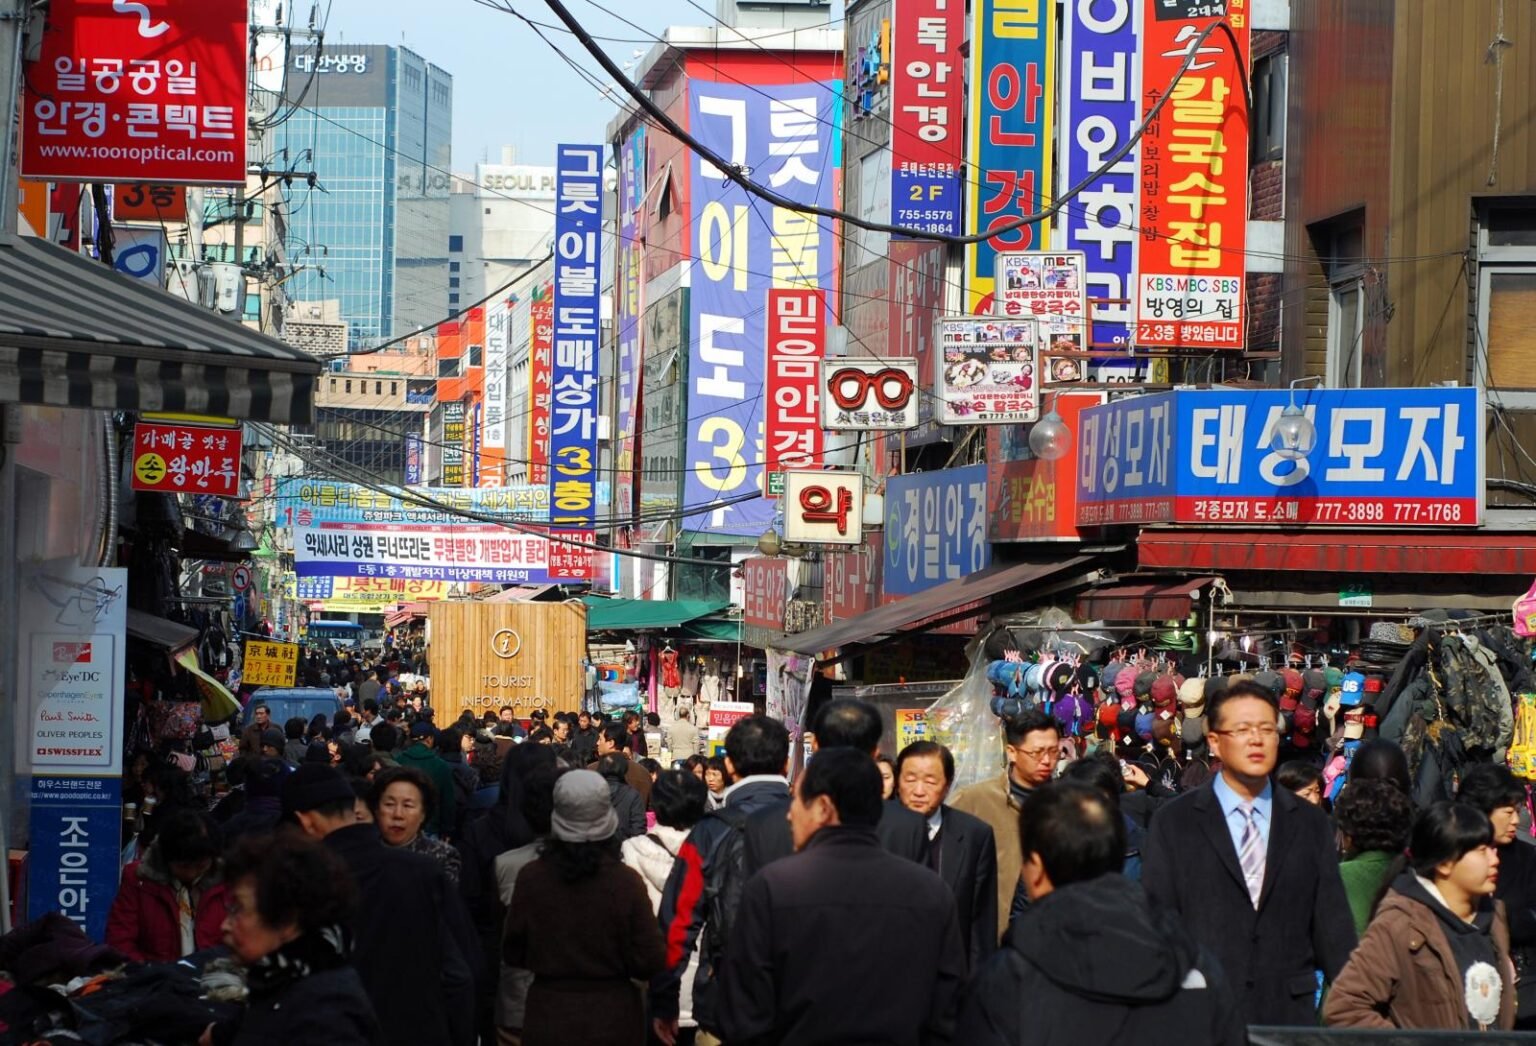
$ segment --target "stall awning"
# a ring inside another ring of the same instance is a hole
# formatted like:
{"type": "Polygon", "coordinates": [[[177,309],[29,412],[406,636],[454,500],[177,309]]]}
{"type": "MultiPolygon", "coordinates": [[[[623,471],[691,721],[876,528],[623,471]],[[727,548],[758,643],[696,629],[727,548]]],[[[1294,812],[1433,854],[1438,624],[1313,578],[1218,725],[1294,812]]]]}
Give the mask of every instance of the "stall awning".
{"type": "Polygon", "coordinates": [[[216,314],[113,271],[92,259],[38,239],[0,234],[0,402],[123,411],[169,411],[280,423],[300,423],[312,420],[315,383],[323,364],[309,355],[216,314]]]}
{"type": "Polygon", "coordinates": [[[1420,529],[1411,532],[1265,531],[1223,531],[1180,529],[1143,529],[1138,541],[1138,563],[1142,568],[1190,571],[1283,571],[1377,575],[1501,575],[1536,576],[1536,533],[1489,533],[1439,532],[1420,529]]]}
{"type": "Polygon", "coordinates": [[[742,639],[742,621],[716,617],[710,617],[691,621],[682,626],[683,638],[706,642],[740,643],[742,639]]]}
{"type": "Polygon", "coordinates": [[[1078,597],[1074,616],[1083,621],[1136,622],[1182,620],[1188,617],[1202,589],[1215,579],[1209,576],[1185,581],[1165,581],[1107,586],[1085,592],[1078,597]]]}
{"type": "Polygon", "coordinates": [[[653,630],[676,628],[686,623],[715,614],[727,607],[729,603],[700,600],[654,600],[589,597],[583,599],[587,607],[587,627],[589,632],[608,631],[653,630]]]}
{"type": "Polygon", "coordinates": [[[506,588],[488,597],[484,602],[491,603],[524,602],[535,600],[554,586],[550,585],[523,585],[506,588]]]}
{"type": "Polygon", "coordinates": [[[416,618],[423,618],[427,616],[428,610],[428,602],[413,602],[402,605],[399,609],[385,615],[385,628],[394,628],[416,618]]]}
{"type": "Polygon", "coordinates": [[[165,650],[174,655],[196,644],[199,634],[198,630],[177,622],[155,616],[146,612],[130,609],[127,611],[126,632],[132,637],[165,650]]]}
{"type": "Polygon", "coordinates": [[[919,623],[980,601],[993,601],[1004,596],[1016,596],[1015,604],[1031,597],[1028,587],[1083,567],[1095,561],[1096,556],[1080,555],[1053,562],[1024,562],[996,564],[963,578],[948,582],[900,601],[882,606],[850,619],[836,622],[809,631],[775,637],[773,647],[805,654],[813,654],[857,643],[866,644],[911,630],[919,623]]]}

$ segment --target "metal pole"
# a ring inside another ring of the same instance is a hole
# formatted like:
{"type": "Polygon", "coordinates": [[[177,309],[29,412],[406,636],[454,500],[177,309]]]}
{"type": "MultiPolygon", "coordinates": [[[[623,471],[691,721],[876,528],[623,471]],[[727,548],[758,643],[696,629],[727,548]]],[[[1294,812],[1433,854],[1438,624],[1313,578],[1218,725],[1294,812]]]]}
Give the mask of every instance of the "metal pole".
{"type": "Polygon", "coordinates": [[[15,228],[16,177],[14,173],[16,129],[21,85],[23,51],[29,0],[12,0],[6,11],[0,13],[0,87],[3,91],[4,104],[0,111],[0,216],[4,216],[2,231],[9,232],[15,228]]]}

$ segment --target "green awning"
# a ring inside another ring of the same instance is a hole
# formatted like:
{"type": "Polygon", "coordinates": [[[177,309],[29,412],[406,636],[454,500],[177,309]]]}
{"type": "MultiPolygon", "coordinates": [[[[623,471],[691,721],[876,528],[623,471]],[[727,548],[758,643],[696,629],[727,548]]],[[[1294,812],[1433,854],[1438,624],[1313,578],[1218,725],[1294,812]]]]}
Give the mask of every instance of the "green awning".
{"type": "Polygon", "coordinates": [[[582,599],[588,609],[587,627],[589,632],[674,629],[694,620],[715,614],[727,607],[729,603],[698,600],[654,600],[588,597],[582,599]]]}
{"type": "Polygon", "coordinates": [[[742,623],[738,620],[732,620],[716,617],[693,620],[682,627],[683,637],[696,640],[735,643],[741,642],[742,634],[742,623]]]}

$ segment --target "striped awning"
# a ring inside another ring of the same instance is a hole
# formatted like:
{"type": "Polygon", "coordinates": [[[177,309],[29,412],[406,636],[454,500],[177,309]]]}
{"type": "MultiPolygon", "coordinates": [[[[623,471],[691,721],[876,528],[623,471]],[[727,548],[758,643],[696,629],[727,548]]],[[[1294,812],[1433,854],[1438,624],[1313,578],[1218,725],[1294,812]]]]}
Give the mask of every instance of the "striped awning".
{"type": "Polygon", "coordinates": [[[309,355],[216,314],[113,271],[87,257],[37,239],[0,234],[0,402],[125,411],[167,411],[281,423],[312,421],[314,387],[323,364],[309,355]]]}

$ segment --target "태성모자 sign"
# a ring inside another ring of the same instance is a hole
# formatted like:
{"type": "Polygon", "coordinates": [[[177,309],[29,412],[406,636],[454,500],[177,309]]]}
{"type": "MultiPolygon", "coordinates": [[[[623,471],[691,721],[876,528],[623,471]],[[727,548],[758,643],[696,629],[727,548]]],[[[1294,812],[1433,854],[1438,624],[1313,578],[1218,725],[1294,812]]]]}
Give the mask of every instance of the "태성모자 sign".
{"type": "Polygon", "coordinates": [[[991,548],[987,539],[986,465],[980,464],[959,468],[889,477],[885,497],[884,558],[882,588],[884,596],[912,595],[983,569],[991,562],[991,548]]]}
{"type": "Polygon", "coordinates": [[[1318,389],[1296,392],[1296,401],[1317,433],[1310,453],[1292,460],[1271,449],[1275,427],[1292,398],[1289,390],[1236,390],[1184,391],[1125,399],[1084,412],[1078,437],[1078,524],[1173,522],[1192,524],[1330,525],[1347,527],[1470,526],[1481,524],[1484,507],[1484,400],[1480,389],[1468,388],[1318,389]]]}
{"type": "Polygon", "coordinates": [[[232,498],[239,496],[239,469],[242,451],[242,434],[240,428],[222,428],[183,424],[142,422],[135,425],[134,434],[132,490],[203,494],[232,498]]]}
{"type": "Polygon", "coordinates": [[[552,522],[572,528],[591,529],[597,521],[597,434],[598,412],[597,376],[600,323],[603,146],[597,145],[562,145],[558,147],[555,229],[554,331],[551,416],[550,473],[552,522]]]}
{"type": "Polygon", "coordinates": [[[1038,323],[1032,318],[974,317],[942,317],[938,323],[938,342],[942,356],[936,365],[937,420],[943,424],[997,424],[1035,421],[1038,417],[1040,388],[1038,323]]]}
{"type": "Polygon", "coordinates": [[[245,643],[241,677],[244,684],[254,686],[292,687],[296,684],[299,648],[297,644],[247,639],[245,643]]]}
{"type": "Polygon", "coordinates": [[[21,124],[20,175],[35,180],[244,185],[246,180],[247,0],[161,0],[153,5],[92,0],[53,0],[48,10],[37,61],[26,64],[27,91],[21,124]]]}
{"type": "Polygon", "coordinates": [[[890,106],[892,173],[891,194],[892,222],[898,226],[951,235],[961,232],[963,136],[963,56],[965,4],[952,0],[894,0],[891,13],[890,106]]]}
{"type": "Polygon", "coordinates": [[[823,427],[833,430],[851,431],[906,430],[918,425],[918,361],[914,359],[891,359],[883,360],[843,358],[823,361],[821,368],[821,419],[823,427]]]}

